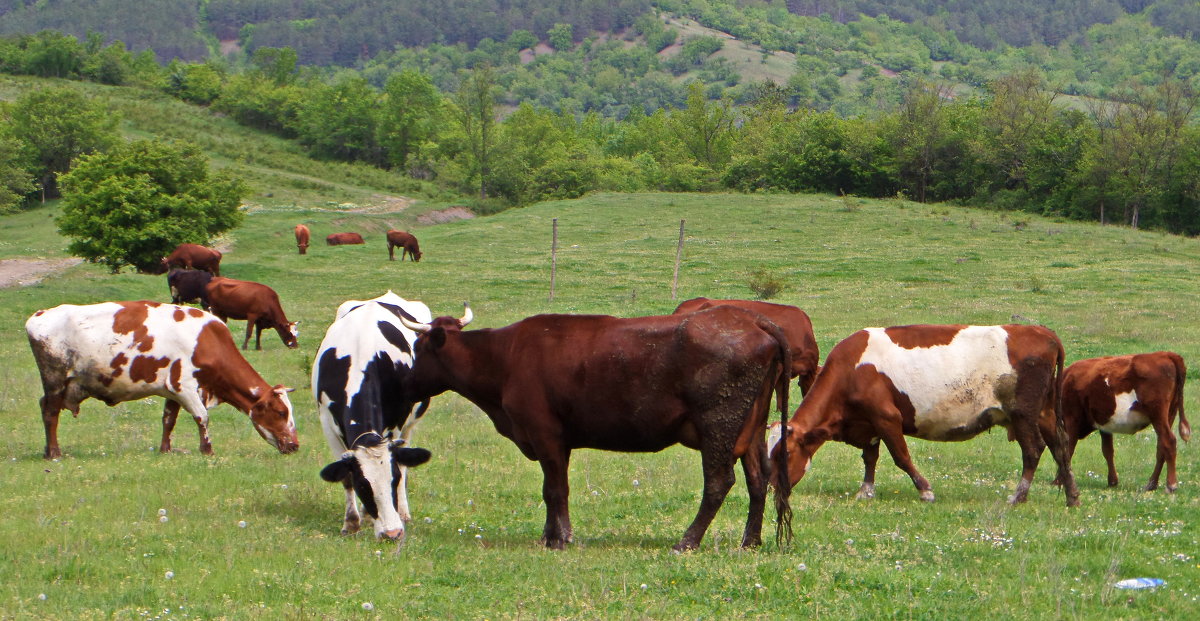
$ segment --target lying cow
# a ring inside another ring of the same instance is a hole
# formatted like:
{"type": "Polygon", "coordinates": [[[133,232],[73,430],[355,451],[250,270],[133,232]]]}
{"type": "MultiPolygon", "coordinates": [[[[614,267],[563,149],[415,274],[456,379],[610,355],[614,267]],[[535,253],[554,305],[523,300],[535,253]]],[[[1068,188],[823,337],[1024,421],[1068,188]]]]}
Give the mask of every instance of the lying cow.
{"type": "MultiPolygon", "coordinates": [[[[1181,356],[1173,352],[1160,351],[1152,353],[1105,357],[1081,360],[1069,366],[1062,377],[1060,410],[1067,436],[1069,454],[1073,455],[1077,442],[1095,430],[1100,432],[1102,451],[1108,465],[1108,486],[1117,486],[1118,480],[1113,458],[1113,433],[1132,434],[1152,425],[1157,436],[1156,464],[1145,490],[1156,490],[1163,466],[1167,465],[1167,492],[1175,492],[1178,486],[1176,471],[1176,440],[1171,428],[1177,414],[1180,437],[1188,441],[1192,431],[1184,413],[1183,396],[1186,368],[1181,356]]],[[[1048,432],[1047,422],[1043,420],[1043,436],[1048,432]]]]}
{"type": "Polygon", "coordinates": [[[320,474],[326,481],[343,483],[345,491],[345,513],[342,534],[357,533],[362,519],[355,499],[356,493],[374,524],[376,536],[400,540],[411,517],[407,496],[407,467],[419,465],[429,459],[429,451],[404,447],[411,441],[413,430],[430,403],[425,399],[414,412],[414,403],[403,396],[402,384],[411,367],[416,333],[400,324],[400,316],[415,322],[430,322],[430,309],[419,301],[407,301],[390,291],[383,295],[368,301],[351,301],[328,330],[318,350],[312,373],[312,386],[323,429],[335,461],[324,468],[320,474]]]}
{"type": "Polygon", "coordinates": [[[45,459],[62,456],[56,435],[60,411],[66,408],[78,417],[81,402],[92,396],[110,405],[157,395],[166,397],[162,419],[163,429],[160,452],[171,451],[170,437],[181,406],[192,415],[199,428],[201,453],[213,454],[208,433],[208,409],[224,402],[249,415],[258,433],[282,453],[292,453],[299,447],[287,387],[268,385],[239,353],[226,326],[214,316],[194,308],[143,301],[102,303],[84,306],[62,305],[34,313],[26,323],[26,329],[45,391],[40,401],[46,436],[45,459]]]}
{"type": "Polygon", "coordinates": [[[295,237],[298,249],[298,253],[302,255],[306,254],[306,251],[309,246],[310,236],[310,231],[307,226],[301,224],[297,224],[294,229],[295,237]]]}
{"type": "Polygon", "coordinates": [[[172,298],[171,303],[178,304],[198,302],[206,310],[209,306],[207,297],[206,288],[214,276],[210,272],[197,270],[174,269],[168,274],[167,281],[172,298]]]}
{"type": "Polygon", "coordinates": [[[196,244],[185,243],[180,245],[169,255],[161,260],[158,274],[166,273],[173,268],[204,270],[216,276],[220,275],[219,267],[222,256],[222,252],[196,244]]]}
{"type": "Polygon", "coordinates": [[[802,394],[807,394],[819,370],[819,348],[815,339],[811,322],[807,314],[802,310],[794,306],[747,300],[716,300],[700,297],[683,302],[675,309],[674,314],[690,313],[717,305],[732,305],[762,314],[775,323],[782,329],[789,342],[792,355],[792,363],[791,376],[797,379],[802,394]]]}
{"type": "MultiPolygon", "coordinates": [[[[812,456],[827,440],[841,441],[861,449],[865,472],[858,498],[874,497],[874,477],[881,439],[897,465],[911,477],[923,501],[934,501],[931,486],[912,463],[904,435],[935,441],[965,441],[996,425],[1007,427],[1020,446],[1023,463],[1022,477],[1009,501],[1014,504],[1024,501],[1047,441],[1058,466],[1068,505],[1078,505],[1078,494],[1065,445],[1062,419],[1055,416],[1057,388],[1064,355],[1060,340],[1051,330],[1038,326],[1016,325],[991,326],[915,325],[860,330],[833,347],[816,381],[786,427],[789,484],[794,486],[810,468],[812,456]],[[1055,432],[1044,441],[1038,425],[1043,416],[1055,421],[1055,432]]],[[[779,428],[772,429],[770,446],[779,447],[779,428]]]]}
{"type": "Polygon", "coordinates": [[[283,310],[277,293],[269,287],[260,283],[220,277],[212,279],[205,289],[211,312],[225,322],[230,319],[247,320],[246,333],[242,349],[246,349],[252,333],[256,336],[256,350],[261,350],[261,332],[266,328],[274,328],[285,345],[290,348],[298,348],[298,322],[289,322],[283,310]]]}
{"type": "MultiPolygon", "coordinates": [[[[785,417],[790,353],[783,331],[760,315],[727,305],[690,314],[631,318],[582,315],[535,315],[504,328],[461,331],[472,316],[468,307],[464,318],[438,317],[430,325],[401,321],[422,334],[415,345],[415,361],[408,377],[408,400],[419,401],[452,389],[482,408],[500,433],[514,442],[528,459],[538,461],[544,474],[543,493],[547,516],[542,539],[547,547],[561,549],[574,538],[568,510],[568,466],[572,449],[585,448],[630,452],[655,452],[678,443],[701,452],[704,482],[700,509],[674,550],[696,549],[734,481],[734,463],[741,459],[750,499],[742,546],[759,546],[766,494],[765,431],[772,390],[777,394],[780,410],[785,417]]],[[[789,513],[785,487],[775,496],[780,525],[789,513]]]]}
{"type": "Polygon", "coordinates": [[[389,230],[386,235],[388,244],[389,260],[394,261],[394,247],[401,247],[401,261],[403,261],[406,254],[410,256],[414,262],[419,262],[422,256],[417,238],[410,233],[404,231],[394,230],[389,230]]]}
{"type": "Polygon", "coordinates": [[[365,243],[361,235],[355,232],[342,232],[328,235],[326,238],[327,245],[331,246],[344,245],[356,245],[365,243]]]}

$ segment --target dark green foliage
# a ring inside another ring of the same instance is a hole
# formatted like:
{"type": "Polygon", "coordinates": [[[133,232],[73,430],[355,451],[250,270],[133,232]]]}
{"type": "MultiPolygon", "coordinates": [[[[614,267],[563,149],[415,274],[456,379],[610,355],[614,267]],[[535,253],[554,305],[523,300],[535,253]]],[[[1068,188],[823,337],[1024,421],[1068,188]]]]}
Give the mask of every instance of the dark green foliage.
{"type": "Polygon", "coordinates": [[[136,141],[82,159],[74,170],[63,178],[65,188],[62,214],[57,221],[62,234],[72,239],[67,251],[88,261],[105,264],[115,273],[130,264],[140,271],[151,271],[160,259],[181,243],[207,244],[213,237],[238,225],[244,217],[238,208],[247,189],[244,183],[223,173],[210,174],[206,158],[195,145],[149,141],[136,141]]]}
{"type": "Polygon", "coordinates": [[[58,197],[57,176],[70,170],[76,160],[82,155],[107,148],[117,141],[116,126],[119,119],[108,111],[103,104],[88,99],[73,89],[65,87],[52,87],[28,92],[20,97],[12,104],[9,114],[11,135],[20,145],[20,157],[39,184],[46,198],[58,197]]]}

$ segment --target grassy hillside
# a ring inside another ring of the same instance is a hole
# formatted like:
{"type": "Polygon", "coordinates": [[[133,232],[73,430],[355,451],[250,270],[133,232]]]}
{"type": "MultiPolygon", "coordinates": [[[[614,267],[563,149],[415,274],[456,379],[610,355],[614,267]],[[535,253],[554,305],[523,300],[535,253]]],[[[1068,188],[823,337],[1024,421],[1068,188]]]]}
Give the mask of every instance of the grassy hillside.
{"type": "MultiPolygon", "coordinates": [[[[1120,487],[1107,489],[1097,439],[1081,442],[1075,462],[1084,507],[1067,511],[1046,457],[1025,507],[1005,505],[1019,472],[1019,450],[997,429],[967,443],[910,442],[914,458],[937,492],[937,504],[921,504],[907,477],[883,459],[874,502],[853,501],[861,475],[860,456],[844,445],[826,445],[793,495],[797,540],[789,549],[737,550],[747,502],[743,485],[735,486],[698,553],[678,556],[668,551],[695,514],[700,492],[699,455],[678,447],[648,456],[578,451],[572,463],[572,504],[577,543],[558,554],[537,545],[544,517],[539,471],[470,404],[452,393],[437,397],[415,440],[435,457],[414,473],[409,495],[415,515],[404,547],[339,536],[342,492],[316,475],[331,458],[321,435],[308,380],[313,354],[339,302],[389,290],[426,302],[436,314],[456,313],[470,300],[480,327],[500,326],[541,311],[651,315],[673,310],[670,287],[679,221],[687,220],[679,296],[747,297],[750,272],[764,268],[787,283],[777,300],[809,311],[823,353],[858,327],[904,323],[1039,321],[1059,332],[1069,358],[1173,348],[1200,370],[1194,312],[1200,240],[964,209],[830,197],[647,194],[594,196],[433,226],[412,226],[426,255],[420,263],[387,262],[382,229],[408,219],[408,213],[350,213],[298,208],[257,209],[233,235],[222,272],[274,286],[292,320],[301,320],[301,348],[287,351],[273,335],[247,357],[268,381],[297,387],[294,397],[302,446],[295,456],[276,455],[229,405],[214,409],[211,431],[216,457],[200,456],[191,422],[178,423],[175,454],[156,455],[161,402],[150,400],[109,408],[93,400],[59,426],[64,459],[43,462],[37,374],[21,326],[30,312],[61,303],[168,297],[163,277],[107,273],[85,264],[33,286],[0,291],[0,471],[0,618],[247,618],[424,618],[800,617],[834,613],[839,617],[1184,618],[1200,594],[1195,524],[1200,523],[1200,462],[1194,447],[1181,444],[1178,494],[1139,492],[1152,466],[1153,434],[1116,439],[1120,487]],[[291,227],[306,222],[318,240],[331,231],[363,230],[367,245],[295,251],[291,227]],[[1146,593],[1113,590],[1113,581],[1138,575],[1164,578],[1168,585],[1146,593]],[[548,303],[550,230],[558,218],[560,251],[556,298],[548,303]]],[[[40,253],[58,253],[47,213],[35,210],[21,222],[40,253]]],[[[1186,407],[1200,412],[1194,370],[1186,407]]]]}

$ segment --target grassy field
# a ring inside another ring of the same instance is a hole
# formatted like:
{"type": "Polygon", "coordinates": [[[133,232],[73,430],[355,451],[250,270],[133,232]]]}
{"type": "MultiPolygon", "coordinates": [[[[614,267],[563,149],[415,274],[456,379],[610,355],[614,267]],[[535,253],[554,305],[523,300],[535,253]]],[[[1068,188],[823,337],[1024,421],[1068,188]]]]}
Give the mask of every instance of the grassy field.
{"type": "MultiPolygon", "coordinates": [[[[797,540],[788,548],[737,549],[748,501],[739,482],[697,552],[678,556],[670,551],[699,506],[700,455],[678,447],[654,454],[574,453],[571,483],[576,544],[557,554],[537,545],[544,517],[538,467],[494,431],[486,416],[453,393],[437,397],[414,442],[433,451],[433,461],[414,472],[409,495],[415,516],[403,547],[340,535],[342,490],[316,476],[331,459],[320,432],[308,380],[314,352],[340,301],[393,291],[426,302],[436,314],[456,314],[470,300],[479,327],[501,326],[541,311],[661,315],[689,296],[750,297],[750,273],[763,268],[787,285],[775,301],[798,305],[811,314],[822,352],[861,326],[925,322],[1040,322],[1058,331],[1070,360],[1099,355],[1173,349],[1200,370],[1195,312],[1200,241],[1159,234],[955,208],[849,198],[649,194],[592,196],[434,226],[414,227],[412,212],[370,214],[280,208],[255,210],[231,238],[222,273],[269,284],[279,292],[290,319],[301,321],[301,348],[288,351],[273,334],[246,356],[268,381],[293,386],[302,450],[282,457],[256,436],[245,417],[226,405],[213,410],[214,458],[198,455],[195,427],[181,419],[173,454],[157,455],[160,399],[108,407],[93,400],[59,426],[64,459],[44,462],[37,373],[21,326],[31,312],[53,305],[123,299],[169,299],[164,278],[80,265],[33,287],[0,289],[0,539],[0,618],[565,618],[966,618],[1182,618],[1193,615],[1200,592],[1198,461],[1195,447],[1181,444],[1178,494],[1139,492],[1153,465],[1153,433],[1116,438],[1120,487],[1108,489],[1097,438],[1082,441],[1074,463],[1084,506],[1066,510],[1048,454],[1023,507],[1005,505],[1019,474],[1019,450],[997,429],[967,443],[909,442],[916,462],[935,487],[937,503],[922,504],[907,477],[883,458],[873,502],[853,501],[862,473],[858,453],[845,445],[826,444],[792,497],[797,540]],[[295,251],[291,227],[306,222],[317,240],[334,231],[362,230],[367,245],[295,251]],[[387,262],[384,228],[412,227],[426,256],[420,263],[387,262]],[[557,217],[560,249],[555,300],[548,302],[550,230],[557,217]],[[678,301],[669,296],[680,219],[687,219],[678,301]],[[1163,577],[1167,585],[1152,591],[1116,591],[1114,581],[1136,576],[1163,577]]],[[[0,231],[0,256],[62,256],[47,212],[35,211],[0,231]]],[[[1194,369],[1186,407],[1199,413],[1194,369]]]]}

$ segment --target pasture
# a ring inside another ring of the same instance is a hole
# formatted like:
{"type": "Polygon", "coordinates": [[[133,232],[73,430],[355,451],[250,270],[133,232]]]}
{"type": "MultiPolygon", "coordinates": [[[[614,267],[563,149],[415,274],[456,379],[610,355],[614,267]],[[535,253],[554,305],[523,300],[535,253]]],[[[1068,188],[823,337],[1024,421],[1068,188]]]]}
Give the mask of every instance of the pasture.
{"type": "MultiPolygon", "coordinates": [[[[797,305],[810,313],[822,354],[859,327],[913,323],[1041,323],[1057,331],[1071,361],[1092,356],[1172,349],[1191,364],[1186,406],[1200,422],[1200,330],[1196,323],[1200,241],[1155,233],[942,206],[835,196],[597,195],[432,226],[417,226],[413,214],[274,209],[253,211],[230,239],[221,273],[273,286],[291,320],[300,320],[300,349],[288,351],[273,332],[245,356],[268,382],[292,385],[301,449],[281,456],[254,433],[246,417],[225,404],[212,411],[213,458],[198,454],[195,424],[183,416],[174,432],[175,453],[158,455],[161,398],[109,407],[89,399],[77,420],[65,414],[58,430],[64,459],[44,462],[39,380],[22,325],[32,311],[60,304],[126,299],[170,300],[164,278],[79,265],[34,285],[0,291],[0,618],[312,618],[965,618],[1182,618],[1193,614],[1200,595],[1200,450],[1180,442],[1178,494],[1140,492],[1153,466],[1154,433],[1116,437],[1120,487],[1108,489],[1097,436],[1081,441],[1073,462],[1083,507],[1068,511],[1053,479],[1053,460],[1045,453],[1027,503],[1014,508],[1004,503],[1019,477],[1020,453],[999,428],[966,443],[908,442],[915,462],[935,488],[937,503],[922,503],[907,476],[881,458],[874,501],[854,501],[863,472],[858,450],[827,443],[793,494],[795,543],[781,550],[771,536],[772,509],[761,550],[738,550],[748,500],[740,477],[697,552],[677,556],[669,550],[696,512],[700,493],[700,454],[677,446],[657,454],[573,453],[570,495],[576,542],[563,552],[546,551],[537,541],[542,529],[541,473],[467,401],[449,392],[435,399],[414,439],[434,457],[412,473],[408,494],[414,515],[403,547],[340,534],[343,492],[317,475],[330,460],[308,384],[314,353],[340,302],[393,292],[427,303],[435,315],[458,314],[469,300],[479,327],[498,327],[540,312],[664,314],[688,297],[752,297],[749,274],[762,268],[786,285],[772,301],[797,305]],[[383,232],[391,226],[413,230],[425,255],[420,263],[388,261],[383,232]],[[680,218],[688,222],[677,300],[669,295],[680,218]],[[551,218],[559,218],[557,294],[549,301],[551,218]],[[1147,592],[1113,589],[1114,581],[1139,576],[1163,578],[1167,585],[1147,592]],[[362,231],[366,245],[327,247],[326,233],[362,231]],[[291,227],[307,223],[315,239],[306,256],[297,255],[291,227]]],[[[63,257],[50,208],[0,219],[0,257],[63,257]]]]}

